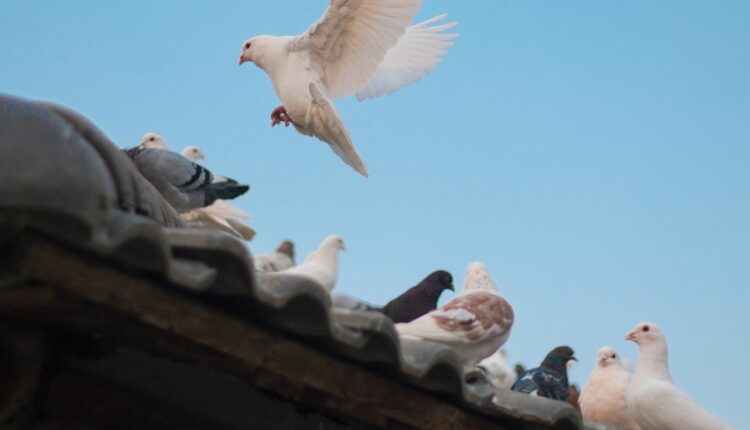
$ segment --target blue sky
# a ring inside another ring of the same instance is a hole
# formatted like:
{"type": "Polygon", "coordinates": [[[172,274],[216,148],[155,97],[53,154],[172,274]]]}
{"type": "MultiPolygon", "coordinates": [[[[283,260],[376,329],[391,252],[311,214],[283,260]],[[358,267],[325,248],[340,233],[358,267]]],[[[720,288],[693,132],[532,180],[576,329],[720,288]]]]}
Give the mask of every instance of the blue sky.
{"type": "Polygon", "coordinates": [[[88,116],[121,146],[134,146],[146,131],[158,132],[176,149],[195,143],[208,155],[207,167],[251,184],[251,191],[235,203],[250,212],[258,235],[249,248],[261,254],[289,236],[304,255],[329,233],[341,234],[347,243],[337,290],[382,304],[437,268],[452,271],[459,287],[469,261],[483,260],[516,310],[516,325],[507,346],[511,360],[535,365],[554,345],[571,344],[582,361],[571,378],[583,385],[602,345],[612,345],[626,357],[637,358],[637,347],[621,339],[638,321],[651,320],[662,326],[670,343],[672,372],[679,385],[700,403],[739,428],[750,428],[746,405],[750,322],[750,3],[745,2],[661,1],[603,2],[473,1],[426,0],[419,19],[445,12],[460,22],[457,43],[432,75],[394,95],[361,103],[347,98],[336,103],[372,176],[365,181],[320,142],[285,128],[269,128],[269,113],[279,103],[264,73],[250,64],[236,66],[242,41],[256,34],[299,34],[324,12],[327,1],[290,0],[281,5],[249,1],[180,2],[4,1],[0,5],[0,92],[65,104],[88,116]]]}

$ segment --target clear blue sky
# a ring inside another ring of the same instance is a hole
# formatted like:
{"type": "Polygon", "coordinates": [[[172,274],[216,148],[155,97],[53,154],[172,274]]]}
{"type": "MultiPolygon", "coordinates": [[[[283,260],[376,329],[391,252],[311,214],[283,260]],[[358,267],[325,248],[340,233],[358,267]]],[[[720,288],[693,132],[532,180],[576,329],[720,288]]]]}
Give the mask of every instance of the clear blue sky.
{"type": "Polygon", "coordinates": [[[298,34],[324,11],[327,1],[289,0],[283,3],[244,1],[184,2],[0,1],[0,92],[63,103],[87,115],[121,146],[134,146],[145,132],[156,131],[175,149],[197,143],[207,155],[209,169],[250,183],[253,189],[236,203],[251,213],[258,235],[249,247],[264,253],[285,237],[293,238],[304,255],[329,233],[341,233],[350,249],[342,255],[339,290],[381,304],[437,268],[451,270],[460,288],[467,263],[483,260],[516,310],[517,321],[507,346],[511,360],[535,365],[554,345],[571,344],[582,359],[571,378],[584,384],[600,346],[609,345],[636,360],[637,348],[621,339],[638,322],[649,319],[661,325],[670,341],[672,370],[678,384],[702,404],[740,428],[750,428],[747,406],[750,286],[750,2],[673,1],[587,2],[496,1],[466,2],[427,0],[419,19],[446,12],[459,22],[460,37],[441,65],[424,80],[391,96],[361,103],[348,99],[336,102],[372,177],[361,179],[320,142],[283,128],[269,128],[269,113],[279,103],[264,73],[250,64],[236,66],[242,41],[256,34],[298,34]]]}

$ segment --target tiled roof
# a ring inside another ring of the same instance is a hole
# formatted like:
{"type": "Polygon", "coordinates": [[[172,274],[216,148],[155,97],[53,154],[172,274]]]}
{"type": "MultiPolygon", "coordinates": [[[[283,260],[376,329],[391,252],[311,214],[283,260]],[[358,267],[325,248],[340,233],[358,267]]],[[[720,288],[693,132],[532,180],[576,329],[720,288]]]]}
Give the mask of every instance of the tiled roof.
{"type": "MultiPolygon", "coordinates": [[[[87,120],[66,108],[0,96],[0,159],[13,169],[0,168],[0,241],[16,263],[0,269],[7,278],[16,275],[60,288],[71,294],[156,329],[183,338],[246,363],[256,363],[258,345],[280,336],[295,341],[282,353],[275,351],[273,364],[263,360],[263,364],[332,393],[347,383],[364,405],[375,381],[397,390],[404,386],[415,393],[413,411],[402,405],[378,406],[376,411],[408,421],[408,414],[419,416],[420,395],[444,403],[447,421],[452,410],[483,423],[496,422],[499,428],[535,429],[540,428],[583,429],[580,413],[566,403],[505,391],[495,392],[482,382],[466,384],[464,370],[451,348],[431,342],[399,340],[391,320],[377,312],[332,308],[330,296],[323,288],[308,279],[291,276],[268,278],[252,270],[252,256],[243,243],[221,232],[186,228],[176,213],[140,175],[107,137],[87,120]],[[333,364],[316,376],[293,369],[295,353],[333,364]],[[362,381],[348,381],[338,369],[363,368],[362,381]]],[[[10,294],[0,278],[0,293],[10,294]]],[[[0,316],[11,309],[0,304],[0,316]]]]}

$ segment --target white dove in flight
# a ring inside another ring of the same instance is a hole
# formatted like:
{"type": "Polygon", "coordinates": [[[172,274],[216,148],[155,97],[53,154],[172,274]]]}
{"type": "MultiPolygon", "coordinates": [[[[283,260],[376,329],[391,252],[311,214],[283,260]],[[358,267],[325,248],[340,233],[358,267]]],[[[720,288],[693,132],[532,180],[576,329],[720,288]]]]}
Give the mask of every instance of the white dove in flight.
{"type": "Polygon", "coordinates": [[[441,33],[455,26],[456,22],[435,24],[448,16],[444,14],[410,26],[423,0],[331,0],[325,14],[303,34],[296,36],[256,36],[243,43],[239,63],[252,62],[267,73],[275,91],[283,104],[271,112],[272,126],[284,122],[287,127],[290,122],[302,134],[316,137],[327,143],[342,160],[363,176],[368,177],[367,168],[357,152],[349,133],[331,100],[356,94],[358,100],[390,94],[419,80],[437,65],[457,34],[441,33]]]}

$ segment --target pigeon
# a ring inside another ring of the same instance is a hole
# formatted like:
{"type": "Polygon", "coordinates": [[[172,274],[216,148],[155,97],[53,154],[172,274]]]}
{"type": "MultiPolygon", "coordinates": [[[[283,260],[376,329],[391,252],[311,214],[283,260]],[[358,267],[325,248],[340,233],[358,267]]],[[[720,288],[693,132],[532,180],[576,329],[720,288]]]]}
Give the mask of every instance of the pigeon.
{"type": "Polygon", "coordinates": [[[604,346],[599,349],[597,361],[585,386],[578,402],[584,419],[590,421],[625,430],[641,430],[627,413],[626,394],[631,375],[623,366],[619,354],[610,347],[604,346]]]}
{"type": "MultiPolygon", "coordinates": [[[[255,230],[244,222],[250,219],[249,214],[226,201],[219,199],[209,206],[197,208],[179,215],[193,227],[212,228],[223,231],[243,240],[250,241],[256,234],[255,230]]],[[[138,146],[144,148],[167,149],[168,145],[164,139],[156,133],[151,132],[145,134],[138,146]]],[[[207,159],[200,148],[194,145],[188,145],[181,151],[181,155],[192,162],[207,159]]],[[[226,181],[226,178],[214,175],[214,182],[226,181]]]]}
{"type": "Polygon", "coordinates": [[[422,339],[442,343],[451,346],[466,366],[473,366],[499,349],[509,338],[514,320],[513,310],[509,303],[500,296],[499,290],[482,263],[474,262],[469,265],[462,292],[456,297],[443,306],[407,323],[396,324],[397,331],[401,337],[422,339]]]}
{"type": "Polygon", "coordinates": [[[435,309],[441,293],[446,289],[454,290],[452,275],[448,272],[441,269],[430,274],[416,285],[408,290],[385,305],[380,311],[387,316],[395,323],[404,323],[409,322],[435,309]]]}
{"type": "Polygon", "coordinates": [[[447,15],[440,15],[409,27],[423,0],[331,0],[325,14],[303,34],[296,36],[256,36],[243,42],[239,63],[252,62],[267,74],[282,104],[271,113],[272,127],[284,121],[286,127],[290,123],[302,134],[315,137],[327,143],[341,159],[364,177],[368,176],[367,168],[357,152],[349,133],[331,100],[356,94],[358,100],[390,94],[423,78],[437,65],[457,34],[441,33],[456,26],[455,22],[439,24],[447,15]]]}
{"type": "Polygon", "coordinates": [[[675,385],[669,372],[667,342],[660,328],[651,322],[642,322],[626,335],[625,339],[637,343],[640,350],[639,362],[627,388],[626,400],[629,415],[644,430],[727,430],[732,428],[717,417],[706,411],[675,385]]]}
{"type": "Polygon", "coordinates": [[[166,150],[168,147],[166,143],[162,137],[155,133],[149,132],[144,135],[141,141],[138,146],[145,148],[149,148],[162,149],[166,150]]]}
{"type": "Polygon", "coordinates": [[[495,353],[479,362],[477,366],[484,371],[487,382],[496,388],[505,389],[510,389],[518,376],[515,370],[507,363],[505,350],[501,348],[496,351],[495,353]]]}
{"type": "Polygon", "coordinates": [[[295,250],[294,243],[290,240],[284,240],[276,249],[273,253],[265,254],[257,256],[254,260],[254,267],[256,271],[267,272],[276,272],[290,268],[295,265],[295,250]]]}
{"type": "Polygon", "coordinates": [[[210,171],[178,154],[167,150],[138,146],[123,151],[132,161],[137,169],[161,194],[178,212],[183,213],[195,209],[211,205],[218,199],[233,199],[248,191],[249,186],[238,184],[235,180],[224,178],[216,182],[214,176],[210,171]]]}
{"type": "Polygon", "coordinates": [[[329,292],[335,287],[338,276],[338,265],[339,251],[346,249],[342,238],[336,235],[332,235],[325,238],[316,250],[310,253],[303,262],[302,264],[278,272],[275,274],[291,274],[303,276],[311,279],[319,284],[329,292]]]}
{"type": "Polygon", "coordinates": [[[196,163],[198,160],[206,160],[207,158],[199,147],[195,145],[189,145],[182,149],[181,154],[186,158],[196,163]]]}
{"type": "Polygon", "coordinates": [[[559,346],[552,350],[541,363],[540,367],[531,369],[522,374],[514,384],[511,389],[515,391],[542,397],[564,401],[568,400],[569,394],[569,387],[567,375],[567,363],[571,360],[577,360],[572,349],[567,346],[559,346]]]}

